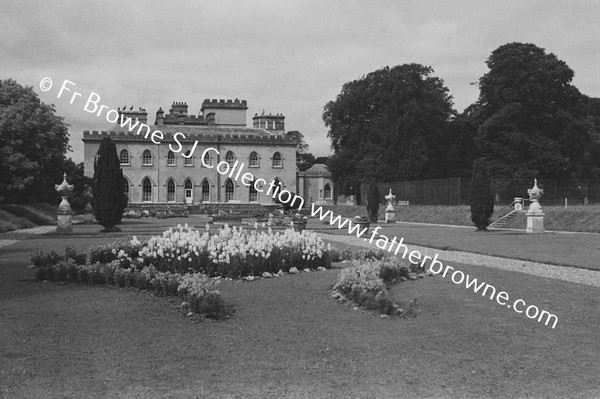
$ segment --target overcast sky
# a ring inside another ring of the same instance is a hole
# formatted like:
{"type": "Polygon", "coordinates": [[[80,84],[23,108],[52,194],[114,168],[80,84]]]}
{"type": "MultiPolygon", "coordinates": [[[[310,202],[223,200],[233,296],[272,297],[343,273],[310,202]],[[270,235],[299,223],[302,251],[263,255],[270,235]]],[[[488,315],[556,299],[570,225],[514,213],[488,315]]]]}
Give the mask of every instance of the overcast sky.
{"type": "Polygon", "coordinates": [[[56,98],[60,84],[65,78],[77,84],[77,90],[87,96],[91,90],[100,95],[104,104],[115,109],[124,105],[147,108],[152,124],[159,105],[167,111],[173,101],[187,101],[190,113],[198,113],[204,98],[247,99],[249,124],[255,112],[282,113],[286,116],[286,130],[301,130],[315,155],[327,155],[330,150],[322,115],[323,106],[338,94],[343,84],[382,67],[414,62],[430,66],[444,81],[454,99],[455,108],[460,111],[477,99],[478,87],[470,84],[486,73],[485,59],[500,45],[515,41],[533,43],[555,54],[575,71],[574,83],[584,94],[600,97],[600,3],[595,1],[326,1],[125,1],[3,1],[0,10],[0,79],[12,78],[24,85],[32,86],[45,103],[55,103],[57,111],[70,125],[72,158],[79,162],[83,159],[82,130],[103,130],[110,126],[106,120],[84,112],[81,104],[70,105],[67,98],[56,98]],[[55,87],[43,93],[38,84],[43,77],[51,77],[55,87]]]}

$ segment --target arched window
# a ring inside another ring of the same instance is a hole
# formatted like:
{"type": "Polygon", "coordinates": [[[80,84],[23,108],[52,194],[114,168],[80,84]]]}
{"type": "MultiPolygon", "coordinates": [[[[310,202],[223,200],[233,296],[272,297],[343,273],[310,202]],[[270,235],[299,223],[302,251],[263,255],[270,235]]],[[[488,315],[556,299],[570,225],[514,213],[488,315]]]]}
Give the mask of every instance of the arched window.
{"type": "Polygon", "coordinates": [[[275,202],[279,193],[280,193],[283,187],[283,186],[280,179],[276,177],[273,181],[273,190],[270,194],[274,197],[272,197],[272,202],[275,202]]]}
{"type": "Polygon", "coordinates": [[[190,150],[187,150],[185,153],[184,161],[184,165],[189,166],[193,166],[193,157],[190,157],[190,150]]]}
{"type": "Polygon", "coordinates": [[[235,190],[233,181],[229,178],[228,178],[225,183],[225,201],[228,202],[234,200],[235,194],[235,190]]]}
{"type": "Polygon", "coordinates": [[[327,199],[331,199],[332,197],[332,191],[331,186],[328,182],[324,187],[324,198],[327,199]]]}
{"type": "Polygon", "coordinates": [[[129,165],[130,163],[130,159],[128,151],[125,149],[121,150],[119,157],[121,166],[122,165],[129,165]]]}
{"type": "Polygon", "coordinates": [[[279,152],[275,152],[272,159],[272,166],[277,168],[281,168],[283,166],[282,161],[282,157],[280,153],[279,152]]]}
{"type": "Polygon", "coordinates": [[[167,201],[170,202],[174,202],[175,200],[175,183],[173,179],[169,179],[167,183],[167,201]]]}
{"type": "Polygon", "coordinates": [[[184,195],[186,203],[192,203],[193,201],[193,185],[192,181],[189,178],[185,180],[184,185],[184,195]]]}
{"type": "Polygon", "coordinates": [[[143,153],[142,157],[143,165],[152,165],[152,155],[150,151],[149,150],[145,150],[143,153]]]}
{"type": "Polygon", "coordinates": [[[232,151],[228,151],[225,158],[226,162],[228,163],[230,167],[233,167],[235,161],[235,157],[232,151]]]}
{"type": "Polygon", "coordinates": [[[142,191],[143,195],[142,200],[144,202],[151,202],[152,200],[152,184],[149,178],[147,177],[143,179],[142,186],[142,191]]]}
{"type": "Polygon", "coordinates": [[[129,182],[126,177],[123,177],[123,186],[124,194],[128,197],[129,197],[130,191],[130,186],[129,182]]]}
{"type": "Polygon", "coordinates": [[[256,152],[252,152],[250,155],[249,160],[249,167],[259,167],[259,157],[257,153],[256,152]]]}
{"type": "Polygon", "coordinates": [[[255,187],[255,181],[252,181],[249,187],[249,201],[252,202],[258,202],[258,192],[255,187]]]}
{"type": "Polygon", "coordinates": [[[211,166],[212,166],[211,158],[209,152],[206,152],[204,156],[204,162],[203,160],[204,165],[211,166]]]}
{"type": "Polygon", "coordinates": [[[176,162],[175,154],[171,151],[169,151],[167,155],[167,165],[170,166],[175,166],[176,162]]]}
{"type": "Polygon", "coordinates": [[[202,202],[210,202],[210,184],[207,179],[204,179],[201,186],[202,202]]]}

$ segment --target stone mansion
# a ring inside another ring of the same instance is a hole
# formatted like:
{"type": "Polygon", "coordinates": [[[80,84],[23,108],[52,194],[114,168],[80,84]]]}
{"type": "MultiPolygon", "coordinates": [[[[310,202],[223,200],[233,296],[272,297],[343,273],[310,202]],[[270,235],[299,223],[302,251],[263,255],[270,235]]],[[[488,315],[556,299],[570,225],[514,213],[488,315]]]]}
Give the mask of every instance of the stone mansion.
{"type": "MultiPolygon", "coordinates": [[[[253,127],[246,126],[247,101],[243,100],[223,100],[205,99],[198,115],[189,115],[187,103],[174,102],[167,114],[159,107],[152,129],[161,131],[165,137],[158,145],[138,134],[135,129],[130,131],[118,123],[106,132],[84,131],[84,169],[87,176],[93,176],[94,160],[102,138],[108,134],[115,143],[125,179],[123,188],[131,204],[271,204],[273,199],[257,191],[253,184],[246,186],[239,181],[218,173],[214,166],[223,161],[232,166],[236,163],[245,165],[243,170],[267,182],[275,181],[284,189],[321,203],[333,203],[333,185],[328,176],[298,175],[296,167],[296,141],[285,134],[285,116],[278,114],[274,115],[256,114],[252,119],[253,127]],[[205,149],[213,147],[216,151],[206,152],[203,163],[201,158],[205,149]],[[175,154],[168,145],[178,148],[179,143],[183,148],[175,154]]],[[[121,116],[147,124],[147,112],[141,108],[137,110],[118,109],[121,116]]]]}

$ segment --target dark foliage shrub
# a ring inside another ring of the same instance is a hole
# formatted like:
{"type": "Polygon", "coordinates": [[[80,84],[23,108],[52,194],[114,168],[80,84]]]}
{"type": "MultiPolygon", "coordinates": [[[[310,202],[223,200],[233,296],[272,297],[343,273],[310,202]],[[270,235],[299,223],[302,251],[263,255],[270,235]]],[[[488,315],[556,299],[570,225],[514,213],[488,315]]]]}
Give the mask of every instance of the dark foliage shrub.
{"type": "Polygon", "coordinates": [[[473,166],[472,177],[470,185],[471,195],[471,217],[472,221],[478,230],[486,230],[490,223],[490,219],[493,213],[494,203],[494,195],[491,175],[488,170],[486,163],[484,159],[479,159],[474,162],[473,166]]]}
{"type": "Polygon", "coordinates": [[[189,306],[192,312],[199,314],[211,319],[222,320],[229,318],[234,313],[234,309],[231,304],[227,304],[219,294],[213,293],[208,293],[199,297],[194,297],[188,298],[189,306]]]}
{"type": "Polygon", "coordinates": [[[52,266],[57,264],[65,258],[56,252],[57,251],[52,250],[49,252],[45,253],[41,251],[32,256],[31,260],[34,266],[39,268],[41,267],[52,266]]]}
{"type": "Polygon", "coordinates": [[[371,223],[376,223],[378,218],[378,214],[380,205],[380,196],[379,191],[376,184],[372,183],[374,184],[369,184],[367,196],[367,201],[366,206],[369,217],[371,223]]]}
{"type": "Polygon", "coordinates": [[[116,225],[121,221],[123,215],[123,211],[127,205],[127,198],[123,190],[123,185],[124,179],[122,171],[114,142],[108,137],[104,137],[100,145],[94,165],[94,175],[92,181],[93,207],[95,219],[108,231],[114,230],[116,225]]]}
{"type": "Polygon", "coordinates": [[[87,255],[84,253],[79,253],[72,247],[66,247],[65,250],[65,259],[69,259],[73,260],[76,264],[81,265],[87,264],[86,263],[87,259],[87,255]]]}

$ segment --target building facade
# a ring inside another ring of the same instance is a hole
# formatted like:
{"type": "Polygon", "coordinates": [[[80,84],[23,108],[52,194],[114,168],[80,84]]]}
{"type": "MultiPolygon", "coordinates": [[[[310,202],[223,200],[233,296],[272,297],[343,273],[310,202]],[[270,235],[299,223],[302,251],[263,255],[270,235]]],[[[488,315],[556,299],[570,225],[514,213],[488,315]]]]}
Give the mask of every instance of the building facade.
{"type": "Polygon", "coordinates": [[[331,173],[325,164],[316,164],[305,171],[297,173],[297,181],[298,193],[309,203],[313,202],[317,205],[331,205],[335,204],[342,205],[354,205],[355,203],[353,196],[348,197],[341,195],[336,195],[334,188],[334,184],[331,173]]]}
{"type": "MultiPolygon", "coordinates": [[[[246,116],[247,104],[245,100],[214,100],[208,99],[203,102],[199,115],[189,115],[187,103],[174,102],[167,114],[160,107],[153,125],[148,126],[153,131],[159,130],[164,135],[158,145],[135,129],[122,128],[119,123],[106,132],[83,131],[85,174],[93,177],[94,160],[102,138],[108,135],[115,143],[125,179],[124,190],[132,204],[272,204],[274,199],[259,191],[265,184],[243,184],[241,180],[219,173],[216,166],[224,160],[231,168],[236,164],[242,173],[249,172],[257,179],[261,179],[268,183],[274,181],[284,190],[296,193],[296,142],[285,135],[284,115],[254,115],[252,127],[246,126],[246,116]]],[[[147,124],[147,112],[143,109],[136,110],[119,109],[120,116],[147,124]]]]}

